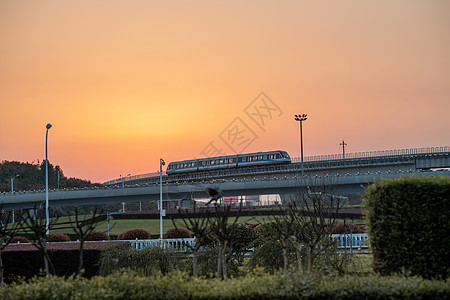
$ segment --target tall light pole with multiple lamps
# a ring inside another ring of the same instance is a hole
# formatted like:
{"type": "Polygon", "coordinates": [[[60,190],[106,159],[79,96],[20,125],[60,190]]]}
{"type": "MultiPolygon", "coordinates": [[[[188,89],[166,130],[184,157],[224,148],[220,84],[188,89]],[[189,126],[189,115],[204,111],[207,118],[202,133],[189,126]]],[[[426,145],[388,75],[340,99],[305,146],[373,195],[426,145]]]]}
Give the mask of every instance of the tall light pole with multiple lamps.
{"type": "MultiPolygon", "coordinates": [[[[11,178],[11,194],[15,193],[14,192],[14,185],[13,183],[16,178],[20,176],[20,174],[19,174],[15,175],[15,176],[11,178]]],[[[13,208],[12,213],[12,223],[16,222],[15,221],[15,211],[13,208]]]]}
{"type": "Polygon", "coordinates": [[[303,177],[304,173],[303,156],[303,149],[302,132],[302,122],[306,120],[307,120],[307,114],[298,114],[300,115],[295,115],[295,120],[300,122],[300,134],[301,152],[301,174],[303,177]]]}
{"type": "Polygon", "coordinates": [[[163,237],[163,216],[165,216],[165,211],[163,208],[162,188],[162,166],[166,165],[165,164],[165,161],[162,159],[160,159],[160,201],[159,205],[160,215],[160,238],[162,241],[163,237]]]}
{"type": "Polygon", "coordinates": [[[49,234],[49,208],[48,189],[48,162],[47,147],[48,135],[48,131],[52,126],[51,124],[47,124],[46,127],[46,141],[45,146],[46,164],[46,234],[49,234]]]}

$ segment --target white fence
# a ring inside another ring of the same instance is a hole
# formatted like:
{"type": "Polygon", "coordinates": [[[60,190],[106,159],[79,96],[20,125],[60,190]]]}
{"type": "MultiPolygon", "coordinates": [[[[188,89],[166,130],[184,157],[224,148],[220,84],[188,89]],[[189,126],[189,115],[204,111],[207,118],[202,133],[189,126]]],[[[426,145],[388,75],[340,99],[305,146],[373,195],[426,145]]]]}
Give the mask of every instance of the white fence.
{"type": "MultiPolygon", "coordinates": [[[[141,250],[147,248],[156,246],[165,249],[170,249],[182,251],[186,251],[191,250],[195,243],[195,238],[185,238],[183,239],[169,239],[137,240],[131,241],[131,250],[141,250]]],[[[370,246],[370,242],[369,238],[367,234],[334,234],[330,236],[336,243],[338,249],[368,249],[370,246]]]]}
{"type": "Polygon", "coordinates": [[[337,243],[337,248],[340,249],[368,249],[370,246],[370,242],[369,238],[367,234],[332,234],[331,236],[333,240],[337,243]]]}
{"type": "Polygon", "coordinates": [[[146,248],[155,247],[155,246],[160,247],[164,249],[171,249],[183,251],[187,251],[193,248],[195,242],[195,238],[182,238],[178,239],[165,239],[141,240],[137,240],[131,241],[131,250],[141,250],[146,248]]]}

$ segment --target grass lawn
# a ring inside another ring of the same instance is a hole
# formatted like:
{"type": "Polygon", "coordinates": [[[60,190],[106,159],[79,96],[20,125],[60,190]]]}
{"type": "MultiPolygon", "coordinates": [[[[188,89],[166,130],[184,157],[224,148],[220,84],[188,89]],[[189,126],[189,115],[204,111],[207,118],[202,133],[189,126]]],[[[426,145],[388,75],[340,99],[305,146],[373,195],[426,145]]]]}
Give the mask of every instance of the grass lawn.
{"type": "MultiPolygon", "coordinates": [[[[130,229],[144,229],[148,231],[153,235],[159,235],[160,231],[160,219],[118,219],[110,218],[109,227],[109,235],[115,236],[124,232],[130,229]]],[[[243,216],[238,218],[239,223],[261,224],[272,221],[273,217],[269,216],[243,216]]],[[[60,224],[50,229],[51,233],[62,233],[72,235],[74,233],[69,224],[65,224],[63,229],[60,224]]],[[[163,233],[170,229],[175,227],[172,220],[168,218],[163,218],[163,233]]],[[[102,221],[97,225],[96,230],[108,232],[108,221],[102,221]]],[[[62,217],[57,220],[58,224],[73,221],[75,217],[62,217]]],[[[184,228],[186,227],[182,219],[174,219],[175,223],[177,227],[184,228]]],[[[364,224],[364,219],[356,219],[351,221],[355,224],[364,224]]],[[[236,217],[229,217],[229,223],[233,223],[236,217]]],[[[343,222],[343,219],[337,219],[335,223],[343,222]]],[[[25,232],[21,230],[15,235],[20,235],[25,232]]],[[[80,220],[84,220],[85,216],[80,216],[80,220]]],[[[348,223],[350,220],[346,220],[348,223]]]]}

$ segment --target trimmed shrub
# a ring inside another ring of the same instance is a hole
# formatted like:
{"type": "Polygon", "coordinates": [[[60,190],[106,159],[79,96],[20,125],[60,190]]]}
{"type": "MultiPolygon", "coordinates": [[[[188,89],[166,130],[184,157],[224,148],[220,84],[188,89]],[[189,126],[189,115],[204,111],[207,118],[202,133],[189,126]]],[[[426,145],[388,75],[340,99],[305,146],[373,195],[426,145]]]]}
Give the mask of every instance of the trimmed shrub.
{"type": "Polygon", "coordinates": [[[130,229],[118,235],[117,239],[120,240],[126,240],[145,239],[150,239],[151,237],[151,233],[144,229],[130,229]]]}
{"type": "Polygon", "coordinates": [[[331,234],[353,234],[364,233],[365,229],[365,225],[357,225],[353,224],[350,222],[344,224],[344,221],[333,226],[331,230],[331,234]]]}
{"type": "MultiPolygon", "coordinates": [[[[5,282],[9,283],[20,278],[29,279],[42,274],[41,272],[45,267],[43,256],[39,250],[35,249],[31,250],[26,250],[22,251],[18,250],[10,251],[2,251],[2,256],[4,268],[4,274],[5,282]]],[[[48,250],[51,260],[55,267],[56,273],[59,276],[69,276],[73,274],[77,271],[79,262],[79,250],[48,250]]],[[[98,261],[103,250],[89,249],[84,249],[84,271],[83,276],[90,277],[98,274],[99,268],[98,261]]],[[[64,299],[68,297],[63,297],[60,299],[64,299]]]]}
{"type": "Polygon", "coordinates": [[[60,233],[51,233],[47,235],[47,241],[50,242],[66,242],[70,241],[70,237],[67,235],[60,233]]]}
{"type": "Polygon", "coordinates": [[[166,239],[185,238],[191,238],[192,236],[188,230],[183,228],[173,228],[166,231],[166,233],[162,236],[166,239]]]}
{"type": "Polygon", "coordinates": [[[359,277],[320,277],[312,275],[298,276],[298,274],[280,275],[255,275],[242,278],[234,278],[223,280],[190,277],[184,273],[172,273],[165,276],[158,274],[146,277],[123,273],[116,273],[106,277],[98,276],[89,280],[80,276],[74,277],[40,277],[27,282],[7,286],[0,290],[0,298],[5,300],[18,299],[112,299],[246,299],[346,299],[350,300],[369,299],[448,299],[450,295],[450,282],[424,280],[417,278],[394,277],[390,278],[380,278],[375,276],[359,277]]]}
{"type": "Polygon", "coordinates": [[[399,273],[405,275],[418,275],[428,278],[446,279],[450,277],[450,234],[450,219],[449,215],[450,209],[450,176],[408,176],[392,180],[384,179],[369,186],[364,193],[364,204],[367,211],[367,222],[375,260],[372,267],[382,274],[399,273]]]}
{"type": "Polygon", "coordinates": [[[85,241],[99,241],[108,240],[110,239],[106,232],[99,231],[93,230],[91,233],[85,236],[85,241]]]}
{"type": "Polygon", "coordinates": [[[19,236],[15,236],[10,239],[10,243],[30,243],[30,240],[24,237],[19,236]]]}

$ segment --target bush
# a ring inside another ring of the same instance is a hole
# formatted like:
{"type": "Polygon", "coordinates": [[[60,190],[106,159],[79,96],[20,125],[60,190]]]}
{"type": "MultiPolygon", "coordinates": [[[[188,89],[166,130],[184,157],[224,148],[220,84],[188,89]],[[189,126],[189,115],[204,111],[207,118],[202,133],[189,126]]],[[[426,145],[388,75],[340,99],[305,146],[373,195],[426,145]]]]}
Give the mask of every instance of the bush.
{"type": "Polygon", "coordinates": [[[93,230],[93,231],[84,237],[85,241],[99,241],[108,240],[110,239],[106,232],[99,231],[93,230]]]}
{"type": "Polygon", "coordinates": [[[331,234],[353,234],[364,233],[365,229],[365,225],[355,225],[350,222],[346,223],[343,222],[336,224],[332,227],[331,232],[331,234]]]}
{"type": "Polygon", "coordinates": [[[126,240],[145,239],[149,239],[151,238],[151,234],[147,230],[141,229],[130,229],[118,235],[117,239],[120,240],[126,240]]]}
{"type": "Polygon", "coordinates": [[[183,228],[173,228],[166,231],[166,232],[163,237],[166,239],[187,238],[191,238],[192,236],[188,230],[183,228]]]}
{"type": "Polygon", "coordinates": [[[418,275],[428,278],[435,278],[444,279],[450,277],[450,234],[450,218],[448,214],[450,210],[450,176],[409,176],[390,180],[384,179],[369,186],[364,193],[364,204],[367,211],[367,222],[375,259],[373,266],[375,270],[383,274],[399,273],[405,275],[418,275]]]}
{"type": "Polygon", "coordinates": [[[30,240],[24,237],[19,236],[15,236],[10,239],[10,243],[30,243],[30,240]]]}
{"type": "Polygon", "coordinates": [[[60,233],[51,233],[47,235],[47,241],[50,242],[66,242],[70,241],[70,237],[67,235],[60,233]]]}
{"type": "MultiPolygon", "coordinates": [[[[33,277],[38,276],[45,267],[43,256],[41,252],[35,248],[32,250],[26,250],[2,251],[2,256],[4,268],[4,274],[5,282],[9,283],[13,280],[17,280],[18,278],[29,279],[33,277]]],[[[76,272],[77,272],[79,261],[79,249],[74,250],[49,250],[48,253],[58,276],[69,276],[76,272]]],[[[84,249],[84,271],[83,276],[90,277],[97,275],[99,270],[98,261],[103,250],[91,249],[84,249]]],[[[68,297],[63,297],[60,299],[64,299],[68,297]]]]}
{"type": "Polygon", "coordinates": [[[298,276],[298,274],[278,275],[254,275],[242,278],[235,278],[224,280],[197,278],[190,277],[186,274],[177,272],[163,276],[159,274],[147,277],[124,273],[116,273],[106,277],[95,277],[89,280],[82,277],[42,277],[33,279],[28,282],[6,286],[0,292],[0,299],[10,300],[15,299],[87,299],[91,300],[100,299],[253,299],[346,299],[350,300],[369,299],[448,299],[450,295],[450,282],[423,280],[419,278],[406,278],[402,277],[380,278],[375,276],[357,277],[320,277],[313,275],[298,276]]]}
{"type": "Polygon", "coordinates": [[[188,261],[188,253],[186,252],[175,251],[158,247],[152,247],[137,251],[130,251],[129,245],[120,245],[115,247],[112,247],[103,252],[100,259],[100,274],[105,276],[117,272],[117,271],[128,270],[143,276],[148,276],[160,273],[164,274],[178,270],[188,270],[191,265],[188,261]]]}

